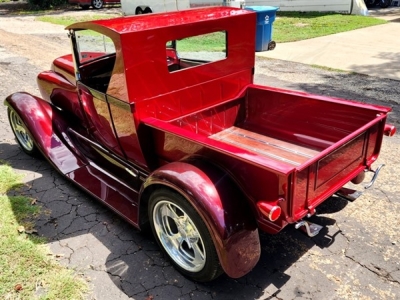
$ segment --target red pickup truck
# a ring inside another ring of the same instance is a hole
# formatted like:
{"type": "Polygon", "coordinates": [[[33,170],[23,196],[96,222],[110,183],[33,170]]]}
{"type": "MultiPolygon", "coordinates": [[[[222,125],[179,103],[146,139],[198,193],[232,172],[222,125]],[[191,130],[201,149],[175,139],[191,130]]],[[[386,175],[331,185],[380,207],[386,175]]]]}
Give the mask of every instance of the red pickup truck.
{"type": "Polygon", "coordinates": [[[305,229],[311,237],[317,234],[320,227],[303,219],[316,213],[317,206],[338,191],[351,199],[353,193],[341,188],[348,182],[361,183],[365,171],[373,171],[371,165],[377,159],[384,134],[391,136],[397,129],[385,123],[390,108],[325,97],[253,84],[256,14],[245,10],[223,7],[211,7],[175,12],[144,15],[77,23],[67,27],[72,44],[73,53],[55,59],[50,70],[40,73],[37,79],[42,98],[25,93],[13,93],[5,101],[11,126],[18,142],[25,152],[32,155],[42,154],[63,175],[97,198],[138,228],[144,229],[149,225],[157,241],[179,271],[193,280],[210,281],[224,272],[233,279],[245,275],[256,265],[260,255],[259,230],[274,234],[289,224],[305,229]]]}

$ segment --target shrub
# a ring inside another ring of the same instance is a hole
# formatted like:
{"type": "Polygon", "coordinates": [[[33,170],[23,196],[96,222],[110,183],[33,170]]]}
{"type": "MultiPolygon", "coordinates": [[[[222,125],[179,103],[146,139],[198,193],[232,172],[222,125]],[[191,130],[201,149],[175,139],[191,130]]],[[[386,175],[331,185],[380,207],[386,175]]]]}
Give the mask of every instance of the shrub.
{"type": "Polygon", "coordinates": [[[28,3],[32,5],[33,6],[43,9],[52,8],[50,7],[59,6],[65,4],[69,1],[66,0],[28,0],[28,3]]]}

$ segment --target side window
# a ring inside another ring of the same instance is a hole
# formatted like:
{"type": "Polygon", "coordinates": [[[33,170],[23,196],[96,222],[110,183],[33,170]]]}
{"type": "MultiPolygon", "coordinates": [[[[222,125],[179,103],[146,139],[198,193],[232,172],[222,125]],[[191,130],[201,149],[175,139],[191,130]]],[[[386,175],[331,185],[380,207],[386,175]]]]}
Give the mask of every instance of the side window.
{"type": "Polygon", "coordinates": [[[166,43],[167,53],[167,65],[170,72],[174,72],[183,69],[197,66],[225,59],[227,56],[227,31],[217,31],[219,32],[214,32],[185,38],[173,41],[169,41],[166,43]]]}

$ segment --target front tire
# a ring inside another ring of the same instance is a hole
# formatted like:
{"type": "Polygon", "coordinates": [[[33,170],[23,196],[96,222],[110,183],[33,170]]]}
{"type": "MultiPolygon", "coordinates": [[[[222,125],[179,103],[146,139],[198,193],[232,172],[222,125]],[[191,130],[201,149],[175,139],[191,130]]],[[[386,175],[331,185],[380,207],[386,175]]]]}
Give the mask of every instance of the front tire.
{"type": "Polygon", "coordinates": [[[32,138],[30,133],[27,129],[25,125],[20,117],[17,112],[10,108],[7,109],[9,122],[15,137],[22,150],[27,154],[31,156],[39,156],[39,151],[32,138]]]}
{"type": "Polygon", "coordinates": [[[177,269],[184,275],[193,280],[203,282],[210,281],[218,277],[223,272],[212,240],[209,232],[204,222],[198,213],[188,202],[184,197],[177,193],[167,189],[161,189],[155,191],[150,197],[148,207],[149,218],[152,231],[159,245],[171,260],[173,265],[177,269]]]}
{"type": "Polygon", "coordinates": [[[93,8],[97,9],[101,9],[102,8],[104,3],[103,4],[103,0],[92,0],[92,4],[93,8]]]}

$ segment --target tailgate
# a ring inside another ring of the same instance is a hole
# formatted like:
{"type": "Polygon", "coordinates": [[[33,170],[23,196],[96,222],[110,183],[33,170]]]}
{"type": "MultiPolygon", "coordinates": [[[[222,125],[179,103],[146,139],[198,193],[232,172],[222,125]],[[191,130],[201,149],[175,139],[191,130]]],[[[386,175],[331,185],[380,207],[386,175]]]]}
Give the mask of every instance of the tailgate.
{"type": "Polygon", "coordinates": [[[329,147],[312,160],[303,165],[298,167],[294,175],[294,183],[292,191],[292,205],[291,210],[293,219],[297,220],[303,217],[308,212],[312,213],[316,206],[328,198],[334,193],[366,168],[369,168],[372,163],[377,159],[381,145],[385,120],[386,116],[382,115],[340,141],[329,147]]]}

